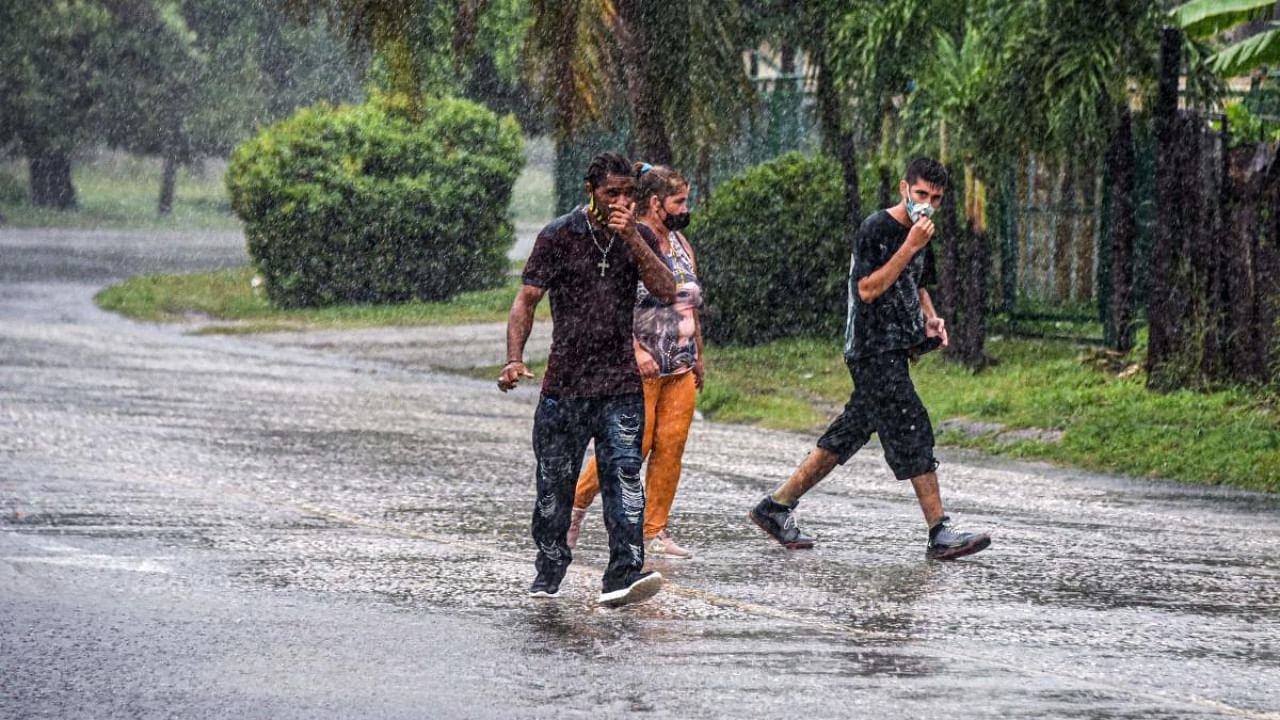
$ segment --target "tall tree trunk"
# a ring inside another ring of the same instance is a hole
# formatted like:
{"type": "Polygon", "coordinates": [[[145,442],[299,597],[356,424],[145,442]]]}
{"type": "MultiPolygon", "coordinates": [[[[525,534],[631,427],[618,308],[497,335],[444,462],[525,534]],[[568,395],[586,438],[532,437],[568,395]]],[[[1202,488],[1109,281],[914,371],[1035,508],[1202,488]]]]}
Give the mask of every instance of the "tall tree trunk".
{"type": "Polygon", "coordinates": [[[1111,168],[1112,188],[1109,229],[1110,235],[1111,273],[1110,310],[1106,327],[1106,341],[1109,347],[1120,352],[1127,352],[1133,347],[1135,306],[1134,283],[1134,266],[1137,225],[1135,197],[1136,185],[1136,162],[1132,131],[1132,117],[1127,108],[1121,113],[1111,140],[1108,157],[1111,168]]]}
{"type": "Polygon", "coordinates": [[[1081,200],[1081,213],[1077,228],[1074,263],[1075,282],[1073,294],[1079,302],[1088,302],[1093,299],[1096,267],[1097,190],[1098,178],[1092,168],[1081,168],[1079,180],[1079,189],[1081,200]]]}
{"type": "Polygon", "coordinates": [[[1189,248],[1186,256],[1190,262],[1189,274],[1193,315],[1201,349],[1199,373],[1203,380],[1213,382],[1223,379],[1225,367],[1223,349],[1227,302],[1223,296],[1226,261],[1224,255],[1221,205],[1222,195],[1222,159],[1213,144],[1217,137],[1205,132],[1203,119],[1189,116],[1181,142],[1192,150],[1188,172],[1192,182],[1189,209],[1192,213],[1187,224],[1189,248]]]}
{"type": "Polygon", "coordinates": [[[176,178],[177,169],[181,159],[181,117],[174,111],[170,116],[162,143],[163,164],[160,193],[158,203],[158,214],[162,216],[171,214],[175,192],[176,178]]]}
{"type": "Polygon", "coordinates": [[[656,79],[658,68],[657,63],[662,62],[661,48],[651,41],[649,29],[654,9],[643,0],[617,0],[618,20],[618,34],[625,63],[627,91],[635,140],[641,159],[654,164],[671,164],[673,156],[662,107],[662,96],[656,79]]]}
{"type": "Polygon", "coordinates": [[[1176,139],[1178,84],[1180,73],[1182,35],[1176,28],[1165,28],[1161,40],[1161,58],[1157,97],[1153,117],[1156,140],[1156,210],[1151,261],[1151,282],[1148,305],[1149,337],[1147,367],[1149,372],[1148,385],[1154,389],[1170,389],[1172,384],[1165,371],[1179,348],[1182,324],[1185,320],[1181,313],[1176,275],[1179,270],[1180,240],[1185,230],[1180,221],[1180,204],[1185,201],[1180,184],[1176,139]]]}
{"type": "Polygon", "coordinates": [[[991,257],[990,239],[987,226],[987,203],[985,183],[978,179],[971,166],[966,163],[964,175],[964,225],[956,259],[959,270],[956,283],[956,324],[950,356],[973,370],[980,370],[992,362],[985,352],[985,340],[987,321],[988,285],[991,274],[991,257]]]}
{"type": "Polygon", "coordinates": [[[1076,164],[1068,161],[1062,172],[1062,188],[1059,202],[1062,209],[1057,220],[1051,261],[1052,265],[1054,295],[1059,304],[1071,300],[1072,282],[1072,249],[1076,240],[1077,212],[1076,164]]]}
{"type": "Polygon", "coordinates": [[[37,206],[61,209],[70,209],[77,206],[76,192],[71,180],[71,164],[68,152],[54,150],[38,150],[29,155],[29,167],[32,203],[37,206]]]}
{"type": "Polygon", "coordinates": [[[812,61],[817,70],[816,100],[818,107],[818,118],[823,138],[824,151],[829,155],[838,159],[841,164],[845,199],[845,243],[852,255],[854,248],[854,237],[863,220],[858,175],[857,147],[853,133],[845,128],[841,118],[840,99],[824,54],[821,50],[814,50],[812,61]]]}
{"type": "Polygon", "coordinates": [[[578,23],[577,3],[566,3],[560,9],[553,32],[555,33],[554,100],[552,123],[552,134],[555,145],[555,194],[556,212],[561,214],[569,211],[574,204],[574,199],[581,195],[582,189],[578,179],[579,169],[570,167],[568,149],[572,147],[571,139],[575,128],[577,103],[572,62],[578,23]]]}
{"type": "MultiPolygon", "coordinates": [[[[1257,299],[1254,325],[1258,333],[1258,347],[1267,359],[1272,359],[1280,348],[1280,329],[1273,320],[1280,315],[1280,212],[1272,212],[1270,225],[1259,229],[1259,240],[1256,244],[1255,269],[1257,299]]],[[[1280,207],[1280,172],[1273,172],[1267,179],[1260,201],[1270,208],[1280,207]]],[[[1265,380],[1274,385],[1280,385],[1280,364],[1273,361],[1263,369],[1266,373],[1265,380]]],[[[1278,147],[1273,144],[1273,153],[1278,147]]]]}
{"type": "Polygon", "coordinates": [[[1258,170],[1270,163],[1255,163],[1256,159],[1270,152],[1274,158],[1275,148],[1264,146],[1240,147],[1230,154],[1228,201],[1224,209],[1226,213],[1225,294],[1229,299],[1224,353],[1231,379],[1244,382],[1257,382],[1266,380],[1266,354],[1264,323],[1271,317],[1264,306],[1264,288],[1269,277],[1263,240],[1266,230],[1261,226],[1262,206],[1271,194],[1264,186],[1264,178],[1258,170]]]}
{"type": "Polygon", "coordinates": [[[166,153],[163,162],[160,193],[158,204],[158,214],[163,216],[171,214],[174,199],[178,161],[175,155],[171,153],[166,153]]]}
{"type": "Polygon", "coordinates": [[[892,190],[892,173],[890,168],[886,165],[882,165],[878,168],[879,172],[879,186],[878,203],[880,208],[887,208],[896,204],[893,197],[892,190]]]}
{"type": "MultiPolygon", "coordinates": [[[[963,228],[958,221],[957,196],[961,189],[957,180],[957,175],[952,168],[947,168],[951,179],[949,190],[944,195],[939,213],[940,222],[932,242],[939,260],[937,270],[939,286],[936,301],[936,310],[954,330],[959,319],[957,315],[958,301],[958,278],[962,275],[960,250],[964,243],[963,228]]],[[[946,352],[949,357],[954,356],[956,351],[951,347],[946,352]]]]}

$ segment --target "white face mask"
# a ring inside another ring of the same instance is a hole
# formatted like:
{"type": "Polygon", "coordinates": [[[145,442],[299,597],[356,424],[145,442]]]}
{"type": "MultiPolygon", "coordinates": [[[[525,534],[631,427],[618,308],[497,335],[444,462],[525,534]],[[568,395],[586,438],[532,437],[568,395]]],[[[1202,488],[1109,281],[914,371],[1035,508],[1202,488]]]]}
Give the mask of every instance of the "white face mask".
{"type": "Polygon", "coordinates": [[[908,197],[904,196],[907,212],[912,223],[917,222],[922,217],[932,218],[935,212],[935,208],[929,203],[915,203],[908,197]]]}

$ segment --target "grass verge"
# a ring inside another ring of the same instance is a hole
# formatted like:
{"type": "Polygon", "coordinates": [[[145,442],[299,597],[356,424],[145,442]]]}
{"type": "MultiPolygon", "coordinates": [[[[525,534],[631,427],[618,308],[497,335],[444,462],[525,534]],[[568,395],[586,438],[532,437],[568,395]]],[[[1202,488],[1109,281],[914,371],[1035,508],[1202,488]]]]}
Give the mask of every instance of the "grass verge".
{"type": "MultiPolygon", "coordinates": [[[[1009,457],[1040,459],[1097,470],[1210,484],[1225,484],[1263,492],[1280,492],[1280,415],[1275,397],[1253,390],[1229,389],[1205,393],[1187,391],[1159,394],[1148,391],[1141,371],[1123,378],[1086,362],[1087,350],[1071,343],[1045,340],[991,339],[987,348],[1001,363],[978,374],[946,362],[937,354],[925,358],[912,370],[917,387],[936,425],[943,419],[959,417],[1003,425],[1006,431],[1032,428],[1063,431],[1060,442],[1005,437],[996,432],[975,436],[946,431],[938,436],[940,444],[967,447],[1009,457]]],[[[698,405],[708,419],[817,434],[845,403],[852,384],[835,342],[794,339],[751,348],[707,347],[708,379],[698,405]]],[[[497,377],[498,367],[475,371],[477,378],[497,377]]],[[[541,378],[542,366],[532,369],[541,378]]]]}
{"type": "MultiPolygon", "coordinates": [[[[264,294],[252,286],[254,271],[249,266],[219,271],[179,275],[155,275],[135,277],[104,289],[95,298],[100,307],[138,320],[167,321],[206,319],[213,322],[199,331],[203,334],[218,334],[370,327],[505,322],[519,281],[511,277],[503,286],[493,289],[462,293],[447,302],[430,303],[417,301],[394,305],[352,305],[310,309],[279,309],[269,304],[264,294]]],[[[545,302],[539,310],[541,319],[550,317],[545,302]]]]}

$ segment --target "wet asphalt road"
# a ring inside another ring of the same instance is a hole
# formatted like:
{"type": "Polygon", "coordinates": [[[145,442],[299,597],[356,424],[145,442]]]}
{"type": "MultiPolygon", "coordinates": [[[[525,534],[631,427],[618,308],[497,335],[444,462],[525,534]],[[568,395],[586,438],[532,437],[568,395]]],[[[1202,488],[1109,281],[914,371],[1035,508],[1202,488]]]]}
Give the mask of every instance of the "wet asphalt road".
{"type": "Polygon", "coordinates": [[[592,604],[607,554],[599,514],[590,516],[562,599],[538,602],[523,597],[533,569],[527,524],[532,505],[531,388],[504,397],[488,383],[439,373],[421,365],[370,358],[358,339],[309,347],[250,337],[192,336],[175,327],[134,323],[97,311],[91,295],[115,279],[142,272],[206,269],[244,261],[234,235],[0,231],[0,718],[452,718],[563,717],[890,718],[1280,718],[1280,498],[1000,461],[943,451],[942,483],[949,509],[964,526],[993,532],[990,551],[949,565],[924,561],[921,520],[908,486],[893,481],[877,452],[867,449],[805,499],[800,518],[822,541],[811,552],[787,552],[772,544],[744,517],[749,506],[805,456],[814,437],[700,423],[693,429],[671,530],[698,558],[651,563],[672,581],[653,602],[617,611],[592,604]]]}

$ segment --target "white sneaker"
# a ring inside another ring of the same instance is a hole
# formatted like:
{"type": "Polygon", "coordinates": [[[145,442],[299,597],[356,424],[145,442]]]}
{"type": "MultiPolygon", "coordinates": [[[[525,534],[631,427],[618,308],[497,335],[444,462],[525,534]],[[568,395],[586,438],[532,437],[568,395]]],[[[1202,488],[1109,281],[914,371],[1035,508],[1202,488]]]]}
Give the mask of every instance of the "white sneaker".
{"type": "Polygon", "coordinates": [[[628,579],[628,584],[616,588],[612,590],[604,589],[598,598],[598,602],[606,606],[615,607],[645,600],[655,595],[663,585],[663,578],[660,573],[653,571],[633,572],[628,579]]]}
{"type": "Polygon", "coordinates": [[[693,555],[692,551],[679,545],[664,530],[650,540],[646,548],[646,552],[651,555],[677,559],[691,559],[693,555]]]}

